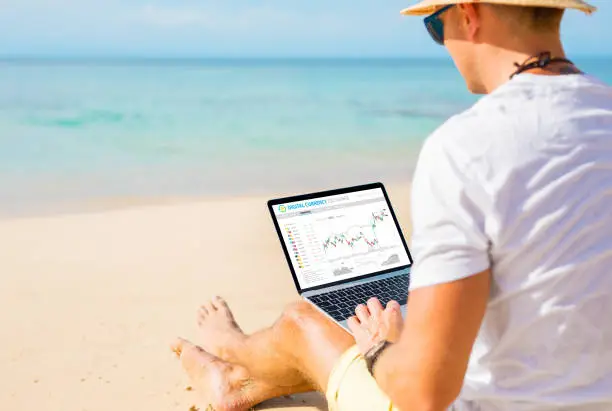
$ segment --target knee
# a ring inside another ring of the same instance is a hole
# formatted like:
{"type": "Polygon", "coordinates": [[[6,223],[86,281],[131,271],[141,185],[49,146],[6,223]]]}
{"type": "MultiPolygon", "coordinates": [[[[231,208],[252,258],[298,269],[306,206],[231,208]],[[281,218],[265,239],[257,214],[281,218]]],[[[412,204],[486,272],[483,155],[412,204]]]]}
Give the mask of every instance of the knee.
{"type": "Polygon", "coordinates": [[[307,329],[311,329],[317,322],[320,315],[316,309],[309,303],[305,301],[298,301],[287,306],[283,312],[277,324],[277,328],[284,332],[297,333],[301,332],[307,329]]]}

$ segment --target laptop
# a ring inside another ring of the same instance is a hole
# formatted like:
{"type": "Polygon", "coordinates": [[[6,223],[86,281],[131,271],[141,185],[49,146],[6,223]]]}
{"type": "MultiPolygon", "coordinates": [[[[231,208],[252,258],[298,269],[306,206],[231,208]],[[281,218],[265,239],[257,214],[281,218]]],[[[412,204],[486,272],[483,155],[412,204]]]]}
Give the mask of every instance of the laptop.
{"type": "Polygon", "coordinates": [[[355,314],[355,308],[372,297],[377,297],[385,307],[391,299],[399,302],[405,316],[412,259],[383,183],[364,185],[304,195],[270,200],[268,206],[295,283],[298,293],[336,323],[348,330],[347,319],[355,314]]]}

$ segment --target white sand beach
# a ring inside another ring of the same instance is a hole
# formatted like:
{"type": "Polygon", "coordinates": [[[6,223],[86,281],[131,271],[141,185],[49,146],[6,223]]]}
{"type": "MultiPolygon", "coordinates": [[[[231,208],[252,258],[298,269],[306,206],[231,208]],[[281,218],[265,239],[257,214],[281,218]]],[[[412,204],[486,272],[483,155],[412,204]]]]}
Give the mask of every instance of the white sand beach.
{"type": "MultiPolygon", "coordinates": [[[[143,206],[102,212],[0,220],[0,387],[0,409],[14,411],[36,410],[41,411],[177,410],[186,411],[197,404],[196,393],[186,391],[188,382],[168,345],[176,335],[199,341],[195,314],[200,303],[215,295],[224,296],[233,308],[238,321],[247,332],[271,324],[285,304],[298,297],[266,207],[266,197],[256,198],[213,199],[187,203],[143,206]]],[[[257,409],[325,410],[325,404],[320,396],[312,394],[270,401],[257,409]]],[[[409,185],[389,186],[390,195],[405,233],[409,236],[409,185]]]]}

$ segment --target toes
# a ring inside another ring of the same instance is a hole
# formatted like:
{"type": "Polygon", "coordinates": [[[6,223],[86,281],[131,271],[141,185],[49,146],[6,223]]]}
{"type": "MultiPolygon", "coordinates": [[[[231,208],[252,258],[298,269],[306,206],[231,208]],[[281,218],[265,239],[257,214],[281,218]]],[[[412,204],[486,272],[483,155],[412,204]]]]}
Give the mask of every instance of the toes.
{"type": "Polygon", "coordinates": [[[208,316],[215,314],[219,310],[224,310],[229,311],[229,308],[225,300],[217,296],[212,299],[204,304],[199,308],[197,316],[198,320],[198,324],[202,325],[208,316]]]}
{"type": "Polygon", "coordinates": [[[179,358],[181,357],[183,347],[183,343],[185,340],[178,338],[170,344],[170,348],[173,353],[179,358]]]}
{"type": "Polygon", "coordinates": [[[202,325],[205,321],[208,316],[209,316],[209,312],[207,308],[205,306],[201,306],[198,311],[197,315],[197,319],[198,325],[202,325]]]}
{"type": "Polygon", "coordinates": [[[214,305],[212,301],[208,301],[210,302],[205,303],[205,305],[204,305],[207,310],[209,314],[214,314],[217,310],[217,309],[214,305]]]}
{"type": "Polygon", "coordinates": [[[218,296],[215,296],[212,301],[212,305],[218,310],[225,310],[229,311],[229,307],[226,301],[222,298],[218,296]]]}
{"type": "Polygon", "coordinates": [[[202,323],[209,316],[214,314],[217,310],[213,305],[212,302],[207,302],[200,306],[200,307],[198,311],[198,323],[202,323]]]}
{"type": "Polygon", "coordinates": [[[372,317],[377,318],[379,318],[382,313],[384,309],[380,301],[376,298],[372,298],[367,302],[367,306],[370,313],[372,317]]]}
{"type": "Polygon", "coordinates": [[[189,341],[185,339],[181,338],[177,338],[171,345],[171,349],[175,354],[181,358],[191,355],[198,352],[203,351],[201,348],[195,345],[189,341]]]}
{"type": "Polygon", "coordinates": [[[184,368],[189,375],[193,377],[197,376],[207,364],[214,360],[214,357],[198,346],[185,339],[179,338],[172,344],[172,349],[179,357],[184,368]]]}
{"type": "Polygon", "coordinates": [[[360,304],[356,309],[356,313],[359,320],[362,324],[369,324],[371,315],[366,305],[360,304]]]}
{"type": "Polygon", "coordinates": [[[194,345],[189,342],[189,341],[182,338],[177,338],[170,346],[171,350],[175,353],[178,358],[182,358],[181,357],[185,350],[190,348],[194,345]]]}

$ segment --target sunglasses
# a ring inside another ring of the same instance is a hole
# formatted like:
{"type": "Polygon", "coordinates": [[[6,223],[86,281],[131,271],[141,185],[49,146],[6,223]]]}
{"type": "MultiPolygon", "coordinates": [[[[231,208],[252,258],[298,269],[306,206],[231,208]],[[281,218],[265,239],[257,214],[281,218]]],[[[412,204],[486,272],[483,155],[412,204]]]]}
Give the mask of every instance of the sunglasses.
{"type": "Polygon", "coordinates": [[[425,18],[424,21],[427,30],[430,35],[435,42],[440,45],[444,45],[444,23],[439,17],[444,13],[456,5],[452,4],[444,7],[439,10],[433,14],[425,18]]]}

